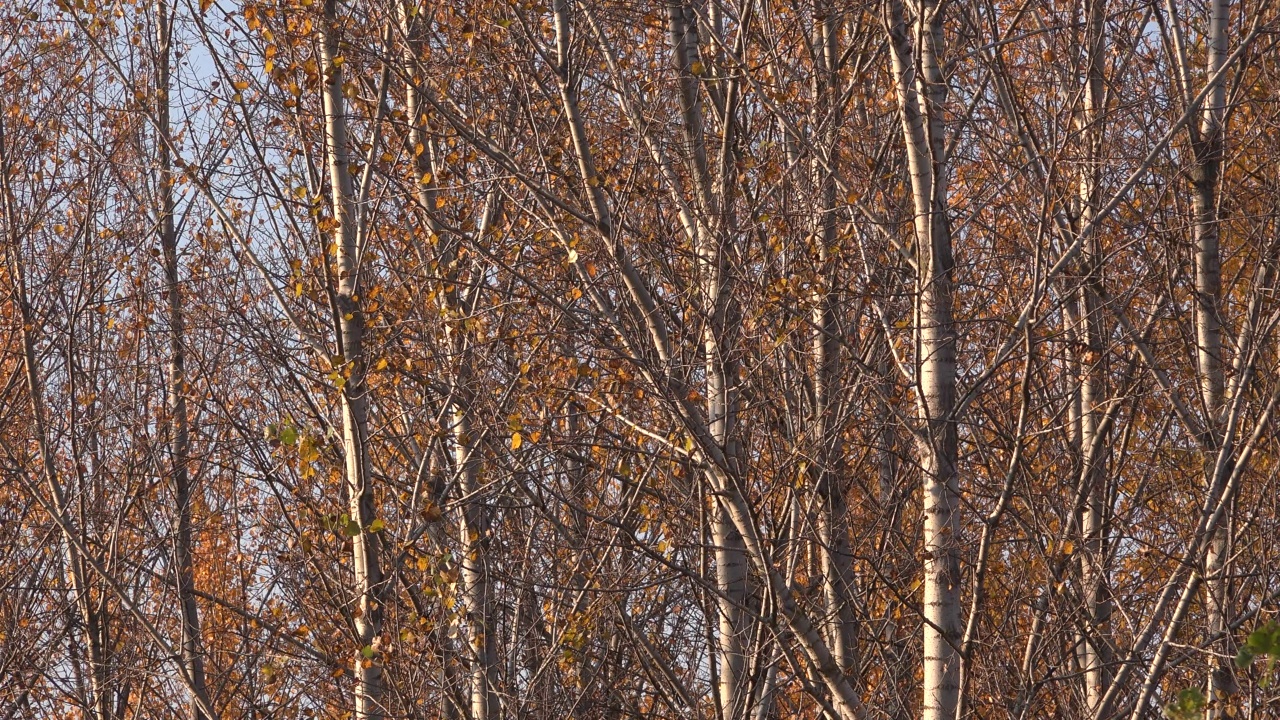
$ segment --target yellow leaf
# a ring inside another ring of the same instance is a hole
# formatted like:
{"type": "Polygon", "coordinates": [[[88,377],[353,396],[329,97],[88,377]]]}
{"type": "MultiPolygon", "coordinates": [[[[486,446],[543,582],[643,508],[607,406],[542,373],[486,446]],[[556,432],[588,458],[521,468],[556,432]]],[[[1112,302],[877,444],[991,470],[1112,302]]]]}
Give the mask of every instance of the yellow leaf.
{"type": "Polygon", "coordinates": [[[521,433],[517,432],[512,434],[511,439],[511,450],[517,450],[521,447],[523,443],[523,439],[521,433]]]}

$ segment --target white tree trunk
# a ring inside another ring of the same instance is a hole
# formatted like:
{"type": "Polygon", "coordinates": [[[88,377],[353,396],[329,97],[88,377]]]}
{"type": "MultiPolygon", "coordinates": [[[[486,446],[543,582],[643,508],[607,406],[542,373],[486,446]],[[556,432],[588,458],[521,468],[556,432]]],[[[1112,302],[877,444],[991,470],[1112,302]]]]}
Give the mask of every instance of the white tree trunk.
{"type": "MultiPolygon", "coordinates": [[[[737,369],[733,354],[731,319],[733,309],[725,254],[731,233],[724,220],[724,198],[717,196],[708,163],[702,104],[701,76],[707,72],[700,56],[698,17],[692,8],[679,1],[667,3],[673,62],[679,77],[683,129],[687,148],[683,155],[691,174],[700,212],[696,241],[700,282],[700,301],[706,317],[703,341],[703,357],[706,376],[706,414],[711,435],[731,466],[727,471],[736,478],[741,470],[736,446],[737,402],[737,369]]],[[[752,633],[746,610],[751,599],[748,581],[748,565],[743,538],[722,502],[713,503],[710,533],[714,548],[718,614],[719,706],[723,720],[745,717],[749,701],[748,650],[752,633]]],[[[721,119],[727,126],[734,121],[727,116],[721,119]]]]}
{"type": "MultiPolygon", "coordinates": [[[[498,663],[492,615],[487,539],[489,535],[489,517],[483,504],[479,451],[471,425],[472,383],[470,348],[465,332],[460,324],[446,326],[450,354],[457,370],[452,380],[450,419],[454,466],[459,475],[461,496],[466,498],[459,526],[459,539],[462,549],[461,576],[461,602],[468,632],[470,669],[469,690],[472,720],[491,720],[500,717],[501,708],[498,694],[498,663]]],[[[427,105],[421,101],[420,90],[415,84],[414,58],[422,52],[424,31],[419,19],[402,16],[410,46],[410,55],[405,71],[410,80],[406,88],[407,109],[411,120],[410,139],[415,157],[417,197],[439,249],[438,265],[447,274],[442,301],[451,317],[462,317],[467,311],[458,292],[457,239],[435,217],[438,188],[435,181],[434,146],[426,125],[427,105]]]]}
{"type": "Polygon", "coordinates": [[[958,440],[954,417],[956,377],[956,333],[953,317],[953,262],[947,203],[945,133],[943,107],[947,91],[939,60],[943,45],[942,7],[932,0],[921,2],[911,38],[901,0],[888,0],[887,5],[892,60],[911,181],[918,276],[916,312],[918,400],[920,430],[917,443],[923,472],[924,538],[923,720],[954,720],[959,694],[960,586],[957,454],[958,440]]]}
{"type": "MultiPolygon", "coordinates": [[[[683,128],[687,149],[682,154],[690,171],[700,211],[696,244],[700,280],[700,301],[707,316],[703,335],[703,358],[706,375],[706,413],[710,433],[731,464],[738,460],[733,446],[737,413],[736,372],[727,322],[731,312],[725,252],[724,224],[716,221],[721,198],[715,197],[707,156],[699,72],[695,72],[694,63],[703,64],[699,55],[698,18],[692,9],[680,2],[671,2],[667,9],[674,67],[679,76],[683,128]]],[[[746,610],[749,601],[748,568],[743,539],[722,503],[716,501],[711,510],[711,537],[714,547],[718,618],[717,644],[719,706],[723,720],[745,717],[749,699],[747,654],[751,636],[746,610]]],[[[735,466],[728,469],[734,475],[741,469],[735,466]]]]}
{"type": "MultiPolygon", "coordinates": [[[[1223,440],[1222,426],[1225,391],[1221,305],[1221,271],[1218,206],[1217,202],[1224,146],[1225,78],[1219,78],[1211,86],[1202,111],[1198,145],[1195,149],[1197,164],[1193,175],[1194,193],[1196,272],[1196,315],[1197,359],[1202,400],[1206,414],[1205,426],[1215,447],[1223,440]]],[[[1205,716],[1212,719],[1224,717],[1228,699],[1237,690],[1232,659],[1233,649],[1228,623],[1231,615],[1227,559],[1230,549],[1231,517],[1229,513],[1215,530],[1210,541],[1205,570],[1209,634],[1213,637],[1208,694],[1211,701],[1205,716]]],[[[1228,55],[1227,36],[1230,14],[1230,0],[1212,0],[1206,73],[1211,77],[1220,70],[1228,55]]],[[[1207,487],[1214,486],[1215,455],[1210,453],[1205,462],[1207,487]]]]}
{"type": "Polygon", "coordinates": [[[368,442],[367,360],[363,349],[364,317],[358,298],[360,286],[355,197],[349,162],[349,142],[346,124],[342,63],[338,61],[337,0],[326,0],[320,38],[324,77],[322,86],[325,116],[326,148],[333,218],[336,222],[333,241],[337,249],[338,288],[335,295],[338,317],[340,361],[336,370],[347,377],[342,387],[343,446],[350,519],[359,524],[360,531],[352,540],[355,606],[353,613],[359,647],[355,653],[355,719],[360,720],[380,720],[384,714],[382,660],[379,652],[383,613],[379,593],[383,582],[376,536],[368,529],[376,518],[368,442]]]}
{"type": "MultiPolygon", "coordinates": [[[[1086,707],[1089,712],[1095,711],[1108,689],[1110,661],[1106,631],[1110,616],[1105,520],[1108,512],[1106,493],[1105,463],[1095,441],[1099,433],[1105,399],[1102,316],[1096,290],[1102,283],[1101,270],[1102,254],[1096,229],[1087,240],[1082,255],[1083,279],[1073,320],[1076,350],[1073,362],[1078,372],[1080,387],[1076,437],[1078,454],[1087,486],[1087,494],[1080,530],[1082,542],[1080,557],[1085,609],[1089,622],[1081,640],[1080,661],[1084,674],[1086,707]]],[[[1080,130],[1085,149],[1079,184],[1079,217],[1074,230],[1090,226],[1097,212],[1105,107],[1104,67],[1107,49],[1105,29],[1106,0],[1091,0],[1086,4],[1084,51],[1087,62],[1080,130]]]]}

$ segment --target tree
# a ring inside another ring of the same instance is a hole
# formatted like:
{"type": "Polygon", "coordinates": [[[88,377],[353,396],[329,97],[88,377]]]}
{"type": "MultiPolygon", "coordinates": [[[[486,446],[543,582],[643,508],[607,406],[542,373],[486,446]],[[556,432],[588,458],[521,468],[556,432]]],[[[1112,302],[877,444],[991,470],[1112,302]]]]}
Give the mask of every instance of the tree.
{"type": "Polygon", "coordinates": [[[1268,4],[969,3],[671,2],[653,7],[610,2],[247,2],[60,4],[31,0],[0,14],[0,211],[6,293],[0,303],[0,553],[0,717],[563,718],[788,718],[1267,717],[1279,699],[1270,683],[1275,595],[1277,338],[1275,12],[1268,4]]]}

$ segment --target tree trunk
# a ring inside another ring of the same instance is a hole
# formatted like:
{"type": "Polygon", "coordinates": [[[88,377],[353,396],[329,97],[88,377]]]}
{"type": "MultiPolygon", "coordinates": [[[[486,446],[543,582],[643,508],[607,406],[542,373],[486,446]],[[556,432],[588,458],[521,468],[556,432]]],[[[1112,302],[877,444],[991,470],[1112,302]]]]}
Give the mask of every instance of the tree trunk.
{"type": "MultiPolygon", "coordinates": [[[[1223,440],[1222,428],[1225,384],[1222,350],[1220,231],[1217,199],[1224,146],[1225,78],[1219,78],[1211,87],[1202,110],[1194,174],[1194,236],[1195,240],[1197,360],[1201,392],[1206,418],[1205,426],[1212,439],[1211,446],[1216,448],[1223,440]]],[[[1205,570],[1209,634],[1214,639],[1210,647],[1209,696],[1211,702],[1205,716],[1211,719],[1224,717],[1229,697],[1236,692],[1231,634],[1228,625],[1231,615],[1227,561],[1230,547],[1231,519],[1229,513],[1215,529],[1209,544],[1205,570]]],[[[1212,76],[1220,70],[1228,55],[1227,39],[1230,11],[1230,0],[1211,0],[1206,74],[1212,76]]],[[[1213,452],[1206,457],[1206,487],[1213,487],[1215,460],[1213,452]]]]}
{"type": "Polygon", "coordinates": [[[411,79],[406,88],[407,108],[411,119],[410,140],[415,157],[415,176],[418,200],[439,250],[438,265],[445,274],[442,298],[446,313],[460,322],[447,324],[446,331],[450,355],[457,370],[452,380],[450,430],[453,442],[454,467],[459,476],[461,496],[465,498],[459,530],[462,558],[461,568],[462,604],[469,631],[471,673],[469,684],[472,720],[494,720],[500,716],[501,708],[498,694],[498,663],[487,550],[490,525],[482,494],[479,449],[471,426],[470,409],[473,403],[470,345],[461,321],[468,312],[458,291],[459,282],[457,262],[459,239],[442,225],[435,216],[437,191],[433,164],[434,148],[427,126],[426,108],[415,80],[413,61],[423,51],[423,27],[418,19],[405,16],[403,20],[409,40],[411,57],[407,63],[406,74],[411,79]]]}
{"type": "Polygon", "coordinates": [[[342,65],[338,49],[337,0],[325,0],[321,42],[327,161],[333,217],[336,222],[333,241],[337,249],[338,288],[335,295],[338,317],[339,355],[336,370],[346,378],[341,388],[345,477],[351,519],[359,525],[359,533],[352,538],[353,565],[357,603],[353,613],[359,647],[355,653],[355,719],[360,720],[380,720],[384,714],[382,666],[379,637],[382,631],[383,609],[379,594],[383,580],[379,562],[378,539],[369,529],[376,517],[368,443],[367,361],[363,349],[364,317],[358,298],[360,287],[355,198],[349,163],[349,142],[346,124],[342,65]]]}
{"type": "Polygon", "coordinates": [[[189,469],[190,448],[186,394],[185,364],[186,357],[183,297],[179,276],[173,190],[175,179],[171,158],[170,111],[171,17],[167,0],[158,0],[156,7],[157,39],[156,116],[159,210],[159,230],[168,307],[169,337],[169,365],[165,429],[169,444],[170,470],[177,508],[177,528],[174,540],[174,559],[181,625],[181,661],[190,680],[191,702],[189,712],[192,720],[207,720],[200,708],[210,706],[204,671],[199,612],[196,600],[193,567],[192,498],[193,490],[189,469]]]}
{"type": "Polygon", "coordinates": [[[916,306],[919,427],[917,442],[923,474],[924,522],[924,651],[922,720],[954,720],[959,694],[959,659],[957,650],[961,629],[959,605],[960,571],[957,457],[958,441],[954,412],[956,380],[956,331],[953,320],[953,260],[947,200],[944,106],[947,90],[939,59],[943,46],[942,6],[931,0],[921,2],[912,41],[901,0],[887,0],[890,46],[911,182],[918,277],[916,306]]]}
{"type": "MultiPolygon", "coordinates": [[[[729,324],[732,311],[725,253],[729,229],[718,213],[727,211],[724,198],[716,197],[708,162],[702,104],[701,76],[707,72],[699,53],[698,18],[693,9],[681,2],[668,3],[668,17],[674,67],[679,76],[683,131],[687,147],[684,158],[692,176],[700,211],[695,243],[700,281],[699,295],[706,318],[703,335],[703,356],[706,378],[705,410],[710,434],[731,465],[727,472],[736,480],[741,478],[734,445],[737,419],[737,375],[729,324]]],[[[723,720],[733,720],[746,716],[749,701],[747,654],[751,636],[746,610],[750,599],[746,551],[743,538],[722,502],[714,502],[711,513],[711,537],[714,547],[718,616],[719,706],[723,720]]],[[[722,121],[727,124],[733,121],[726,116],[722,121]]]]}
{"type": "Polygon", "coordinates": [[[813,163],[816,219],[813,236],[817,246],[818,271],[824,282],[814,292],[812,353],[813,357],[814,426],[818,442],[816,488],[822,502],[819,535],[827,639],[834,659],[847,676],[857,672],[857,623],[854,604],[855,583],[847,514],[847,484],[840,459],[840,433],[834,405],[840,345],[837,318],[837,277],[832,253],[837,243],[836,177],[834,164],[838,161],[837,134],[841,118],[836,14],[829,2],[815,9],[814,46],[820,51],[815,54],[813,126],[820,134],[825,163],[816,158],[813,163]]]}
{"type": "MultiPolygon", "coordinates": [[[[1084,672],[1086,711],[1093,712],[1105,695],[1109,684],[1107,626],[1110,616],[1106,562],[1107,508],[1105,466],[1097,439],[1105,400],[1102,316],[1097,289],[1101,287],[1102,252],[1096,228],[1087,239],[1082,256],[1083,274],[1074,320],[1075,348],[1073,363],[1077,367],[1080,386],[1077,433],[1077,451],[1087,486],[1087,496],[1080,528],[1082,543],[1080,562],[1088,626],[1081,639],[1080,664],[1084,672]]],[[[1086,5],[1085,46],[1087,65],[1080,130],[1085,149],[1078,190],[1080,209],[1076,230],[1092,225],[1097,209],[1105,108],[1104,72],[1106,52],[1106,0],[1091,0],[1086,5]]]]}

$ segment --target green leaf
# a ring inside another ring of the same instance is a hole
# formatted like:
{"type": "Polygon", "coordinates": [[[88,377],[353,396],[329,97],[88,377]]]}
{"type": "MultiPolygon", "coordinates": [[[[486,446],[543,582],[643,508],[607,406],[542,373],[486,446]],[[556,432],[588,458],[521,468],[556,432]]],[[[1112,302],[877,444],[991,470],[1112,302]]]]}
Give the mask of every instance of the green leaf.
{"type": "Polygon", "coordinates": [[[298,438],[298,431],[293,425],[285,425],[280,428],[278,436],[281,443],[285,445],[291,446],[295,444],[298,438]]]}
{"type": "Polygon", "coordinates": [[[1177,700],[1164,708],[1164,715],[1171,720],[1197,720],[1202,713],[1207,703],[1204,693],[1198,688],[1187,688],[1178,693],[1177,700]]]}
{"type": "Polygon", "coordinates": [[[382,531],[385,527],[385,523],[381,518],[376,519],[369,525],[368,530],[371,533],[376,533],[382,531]]]}
{"type": "Polygon", "coordinates": [[[360,652],[363,657],[367,659],[372,659],[374,655],[374,650],[371,645],[366,645],[361,648],[360,652]]]}
{"type": "Polygon", "coordinates": [[[1245,669],[1250,666],[1255,656],[1253,652],[1246,647],[1241,649],[1235,659],[1236,666],[1241,669],[1245,669]]]}
{"type": "Polygon", "coordinates": [[[1280,624],[1273,622],[1268,623],[1254,630],[1246,639],[1246,647],[1256,655],[1271,655],[1280,654],[1280,624]]]}

